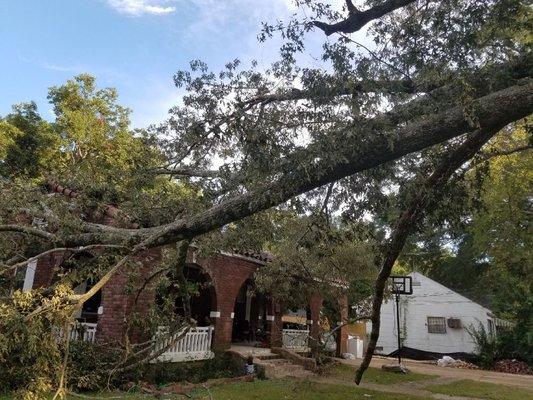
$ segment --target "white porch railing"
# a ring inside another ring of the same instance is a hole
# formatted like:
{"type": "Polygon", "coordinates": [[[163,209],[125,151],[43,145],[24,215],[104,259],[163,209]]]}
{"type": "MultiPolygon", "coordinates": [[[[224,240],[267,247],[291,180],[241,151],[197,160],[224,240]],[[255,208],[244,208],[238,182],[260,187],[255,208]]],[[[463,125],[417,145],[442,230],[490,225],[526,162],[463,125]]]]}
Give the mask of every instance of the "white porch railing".
{"type": "MultiPolygon", "coordinates": [[[[76,322],[71,325],[69,332],[69,339],[72,341],[82,341],[95,342],[96,336],[97,323],[88,323],[76,322]]],[[[63,329],[57,328],[53,330],[57,341],[61,341],[63,337],[64,333],[63,329]]]]}
{"type": "Polygon", "coordinates": [[[289,349],[300,351],[304,351],[308,350],[309,330],[285,329],[283,329],[282,334],[282,339],[283,347],[289,349]]]}
{"type": "MultiPolygon", "coordinates": [[[[155,361],[179,362],[186,361],[208,359],[214,357],[214,353],[211,350],[211,346],[213,331],[213,326],[201,327],[191,328],[183,338],[179,340],[170,348],[158,357],[155,361]]],[[[155,350],[156,352],[169,344],[173,340],[170,336],[169,338],[165,338],[158,343],[155,350]]],[[[162,327],[160,330],[165,331],[162,327]]]]}
{"type": "Polygon", "coordinates": [[[97,323],[78,323],[71,327],[70,334],[70,340],[79,340],[83,341],[94,342],[96,337],[96,333],[97,323]]]}

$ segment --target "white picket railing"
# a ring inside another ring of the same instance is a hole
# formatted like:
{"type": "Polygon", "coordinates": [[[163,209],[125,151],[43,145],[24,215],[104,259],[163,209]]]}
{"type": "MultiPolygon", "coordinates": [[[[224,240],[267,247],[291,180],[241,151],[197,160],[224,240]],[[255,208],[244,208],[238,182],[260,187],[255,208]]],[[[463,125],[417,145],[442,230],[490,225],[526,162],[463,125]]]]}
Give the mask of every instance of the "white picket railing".
{"type": "MultiPolygon", "coordinates": [[[[208,359],[214,357],[214,354],[211,350],[211,346],[213,331],[213,326],[201,327],[191,328],[184,337],[176,342],[166,351],[158,357],[155,361],[160,361],[177,362],[208,359]]],[[[161,339],[160,338],[155,350],[156,352],[169,344],[179,333],[174,336],[161,339]]],[[[164,332],[164,328],[160,328],[160,332],[164,332]]],[[[161,333],[157,335],[162,335],[161,333]]]]}
{"type": "MultiPolygon", "coordinates": [[[[71,325],[69,332],[69,339],[72,341],[82,341],[95,342],[96,336],[97,323],[88,323],[76,322],[71,325]]],[[[58,342],[62,340],[64,333],[64,329],[55,328],[53,331],[55,335],[58,342]]]]}
{"type": "Polygon", "coordinates": [[[304,351],[308,350],[309,330],[285,329],[283,329],[282,334],[282,339],[283,347],[288,349],[300,351],[304,351]]]}
{"type": "Polygon", "coordinates": [[[78,340],[91,342],[95,342],[96,334],[97,323],[78,323],[71,327],[70,334],[70,340],[78,340]]]}

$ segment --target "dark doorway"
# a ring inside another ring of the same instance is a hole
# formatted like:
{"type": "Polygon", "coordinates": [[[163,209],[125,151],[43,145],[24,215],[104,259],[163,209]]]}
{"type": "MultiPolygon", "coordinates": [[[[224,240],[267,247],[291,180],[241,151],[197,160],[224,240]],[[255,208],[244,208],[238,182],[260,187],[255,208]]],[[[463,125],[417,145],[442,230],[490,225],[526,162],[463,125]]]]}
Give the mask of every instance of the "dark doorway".
{"type": "MultiPolygon", "coordinates": [[[[190,303],[191,309],[191,317],[197,322],[197,326],[202,327],[207,326],[211,326],[212,322],[210,318],[210,314],[211,310],[216,310],[216,300],[213,286],[210,277],[205,271],[195,264],[190,264],[185,267],[184,274],[186,279],[191,285],[190,303]]],[[[184,315],[183,301],[181,297],[177,295],[176,302],[176,311],[177,315],[184,315]]]]}
{"type": "Polygon", "coordinates": [[[252,281],[249,280],[244,283],[239,291],[235,302],[233,319],[232,342],[245,345],[256,346],[266,345],[267,335],[266,314],[267,316],[266,299],[262,294],[256,292],[252,281]]]}

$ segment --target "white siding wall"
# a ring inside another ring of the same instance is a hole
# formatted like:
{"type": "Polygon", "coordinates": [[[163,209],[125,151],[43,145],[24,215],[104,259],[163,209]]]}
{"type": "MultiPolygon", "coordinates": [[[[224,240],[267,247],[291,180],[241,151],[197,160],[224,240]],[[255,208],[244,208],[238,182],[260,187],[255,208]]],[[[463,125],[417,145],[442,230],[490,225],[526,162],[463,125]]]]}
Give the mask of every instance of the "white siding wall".
{"type": "MultiPolygon", "coordinates": [[[[490,311],[474,302],[460,295],[432,280],[418,273],[411,273],[414,282],[420,282],[420,286],[413,286],[413,295],[403,296],[400,304],[402,333],[405,337],[403,346],[425,351],[443,353],[463,352],[472,353],[475,349],[473,341],[466,329],[472,325],[477,328],[480,322],[487,328],[490,311]],[[432,317],[457,318],[461,319],[462,329],[449,328],[446,321],[446,334],[427,333],[427,316],[432,317]]],[[[381,312],[382,312],[380,332],[380,336],[377,346],[384,349],[379,353],[388,354],[397,349],[395,310],[395,303],[392,299],[382,305],[381,312]]]]}

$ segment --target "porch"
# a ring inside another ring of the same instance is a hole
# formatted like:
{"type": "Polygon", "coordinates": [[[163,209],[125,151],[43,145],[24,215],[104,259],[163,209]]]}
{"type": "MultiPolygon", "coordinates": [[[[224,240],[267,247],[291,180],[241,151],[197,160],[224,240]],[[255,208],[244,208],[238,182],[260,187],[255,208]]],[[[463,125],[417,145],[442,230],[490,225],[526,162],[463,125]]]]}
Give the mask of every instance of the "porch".
{"type": "MultiPolygon", "coordinates": [[[[168,349],[157,358],[154,362],[183,362],[209,359],[214,357],[214,353],[212,349],[213,343],[214,326],[198,327],[190,329],[183,338],[177,341],[168,349]]],[[[308,351],[308,346],[309,330],[283,329],[282,334],[282,339],[283,347],[289,349],[299,352],[308,351]]],[[[96,323],[78,323],[69,331],[69,338],[73,341],[80,341],[95,342],[97,325],[96,323]]],[[[251,354],[255,356],[261,356],[270,354],[270,348],[257,347],[244,345],[232,345],[230,348],[244,354],[251,354]]],[[[156,351],[168,346],[175,337],[166,337],[157,344],[156,351]]]]}

